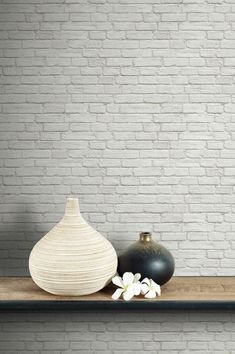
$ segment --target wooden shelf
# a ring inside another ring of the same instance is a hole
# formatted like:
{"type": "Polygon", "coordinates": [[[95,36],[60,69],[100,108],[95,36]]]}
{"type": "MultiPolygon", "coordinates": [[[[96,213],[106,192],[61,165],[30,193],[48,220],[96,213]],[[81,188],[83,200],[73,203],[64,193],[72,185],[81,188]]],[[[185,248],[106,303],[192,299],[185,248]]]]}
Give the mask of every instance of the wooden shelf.
{"type": "Polygon", "coordinates": [[[88,311],[99,310],[156,310],[200,310],[235,310],[235,277],[174,277],[166,284],[162,288],[162,295],[154,299],[148,300],[143,297],[137,297],[130,301],[126,302],[122,300],[115,301],[110,298],[114,291],[114,287],[108,287],[97,293],[91,295],[78,297],[55,296],[45,292],[37,287],[29,277],[0,277],[0,311],[9,311],[26,310],[35,311],[44,310],[48,311],[73,310],[84,310],[88,311]]]}

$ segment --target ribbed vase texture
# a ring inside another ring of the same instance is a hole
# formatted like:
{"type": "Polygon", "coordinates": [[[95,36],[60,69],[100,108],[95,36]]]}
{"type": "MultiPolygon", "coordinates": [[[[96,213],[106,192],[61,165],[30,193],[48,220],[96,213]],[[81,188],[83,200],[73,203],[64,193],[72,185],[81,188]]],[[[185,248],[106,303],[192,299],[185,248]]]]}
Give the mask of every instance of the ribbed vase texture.
{"type": "Polygon", "coordinates": [[[52,294],[77,296],[90,294],[98,291],[107,285],[116,272],[117,266],[117,255],[111,243],[103,236],[91,227],[82,217],[79,211],[78,199],[74,198],[68,198],[66,208],[65,214],[61,221],[38,242],[34,247],[30,255],[29,262],[29,268],[31,276],[34,281],[39,287],[52,294]]]}

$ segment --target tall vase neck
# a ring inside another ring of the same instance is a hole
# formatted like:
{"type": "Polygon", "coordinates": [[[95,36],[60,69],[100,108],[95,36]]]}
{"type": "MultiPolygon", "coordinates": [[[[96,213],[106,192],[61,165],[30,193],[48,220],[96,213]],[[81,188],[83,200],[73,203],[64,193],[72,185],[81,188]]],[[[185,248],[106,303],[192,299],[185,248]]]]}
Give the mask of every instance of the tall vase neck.
{"type": "Polygon", "coordinates": [[[65,209],[65,216],[80,216],[80,210],[78,200],[77,198],[68,198],[67,201],[65,209]]]}

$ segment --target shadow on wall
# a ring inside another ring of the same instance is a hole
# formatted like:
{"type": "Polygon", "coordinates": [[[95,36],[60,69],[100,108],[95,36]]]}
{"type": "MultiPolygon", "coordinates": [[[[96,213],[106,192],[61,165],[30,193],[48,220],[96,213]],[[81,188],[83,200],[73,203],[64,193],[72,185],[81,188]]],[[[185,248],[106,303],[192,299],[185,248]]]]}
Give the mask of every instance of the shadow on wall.
{"type": "Polygon", "coordinates": [[[43,236],[43,232],[38,230],[38,214],[33,212],[33,206],[26,203],[24,204],[1,204],[0,207],[1,218],[0,229],[0,276],[16,276],[29,275],[28,266],[28,260],[30,252],[36,242],[43,236]]]}

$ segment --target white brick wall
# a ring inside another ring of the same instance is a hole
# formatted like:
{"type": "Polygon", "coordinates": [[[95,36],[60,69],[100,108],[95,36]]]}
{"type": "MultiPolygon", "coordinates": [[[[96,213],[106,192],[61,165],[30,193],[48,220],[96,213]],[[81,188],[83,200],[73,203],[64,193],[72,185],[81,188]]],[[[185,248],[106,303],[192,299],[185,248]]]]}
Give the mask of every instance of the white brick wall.
{"type": "Polygon", "coordinates": [[[224,0],[170,0],[164,1],[150,0],[2,0],[0,6],[1,122],[1,147],[0,274],[27,274],[27,258],[34,243],[59,220],[63,212],[66,195],[79,196],[82,211],[90,223],[111,240],[119,251],[138,237],[139,231],[150,231],[172,251],[176,259],[176,275],[234,275],[235,223],[234,210],[235,192],[235,91],[234,87],[235,61],[235,2],[224,0]]]}
{"type": "MultiPolygon", "coordinates": [[[[138,237],[139,231],[150,231],[172,251],[176,260],[176,275],[234,275],[235,223],[234,211],[235,191],[235,79],[235,1],[228,0],[1,0],[0,11],[0,169],[0,275],[15,275],[28,274],[27,259],[33,244],[59,220],[63,212],[66,195],[79,196],[82,212],[89,222],[112,241],[119,251],[138,237]]],[[[77,353],[128,354],[132,353],[171,354],[234,354],[234,315],[227,313],[158,313],[54,314],[0,314],[0,354],[68,354],[77,353]]]]}
{"type": "Polygon", "coordinates": [[[143,313],[121,313],[107,313],[99,314],[85,313],[50,314],[46,313],[24,314],[1,314],[0,321],[0,354],[7,354],[94,354],[98,353],[107,354],[182,354],[233,354],[235,345],[234,336],[235,319],[233,315],[228,313],[198,313],[194,312],[180,313],[175,312],[169,313],[165,312],[143,313]]]}

